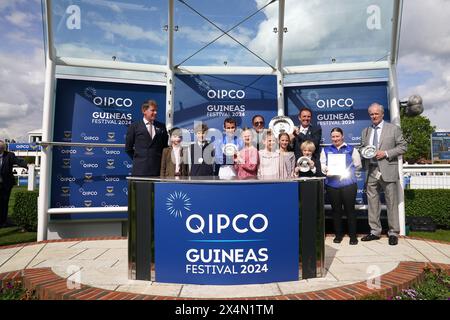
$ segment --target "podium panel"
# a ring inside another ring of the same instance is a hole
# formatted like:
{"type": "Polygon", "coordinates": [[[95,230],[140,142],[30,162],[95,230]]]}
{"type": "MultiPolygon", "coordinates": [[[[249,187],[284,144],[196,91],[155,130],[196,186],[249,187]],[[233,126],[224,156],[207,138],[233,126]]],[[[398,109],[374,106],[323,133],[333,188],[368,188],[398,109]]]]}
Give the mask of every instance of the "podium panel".
{"type": "Polygon", "coordinates": [[[323,179],[261,180],[221,180],[208,178],[165,179],[129,177],[129,279],[154,281],[158,282],[213,285],[230,285],[272,283],[318,277],[324,275],[324,238],[323,179]]]}

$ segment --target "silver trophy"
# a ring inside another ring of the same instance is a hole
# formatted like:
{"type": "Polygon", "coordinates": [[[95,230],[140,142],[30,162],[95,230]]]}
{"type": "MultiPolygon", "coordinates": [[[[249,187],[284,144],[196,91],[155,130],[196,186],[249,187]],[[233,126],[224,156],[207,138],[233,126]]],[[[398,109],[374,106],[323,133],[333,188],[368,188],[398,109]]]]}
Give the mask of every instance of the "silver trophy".
{"type": "Polygon", "coordinates": [[[377,148],[373,145],[368,145],[360,149],[361,156],[366,159],[370,159],[376,156],[377,148]]]}
{"type": "Polygon", "coordinates": [[[223,146],[223,152],[227,157],[231,157],[235,155],[238,151],[238,149],[236,145],[232,143],[228,143],[223,146]]]}
{"type": "Polygon", "coordinates": [[[294,127],[295,127],[293,122],[289,117],[285,116],[277,116],[273,118],[272,118],[269,124],[269,128],[272,130],[276,138],[278,138],[279,134],[284,133],[292,134],[294,131],[294,127]]]}
{"type": "Polygon", "coordinates": [[[309,164],[310,158],[305,156],[301,156],[297,161],[297,165],[299,168],[301,172],[306,172],[310,171],[310,167],[309,164]]]}

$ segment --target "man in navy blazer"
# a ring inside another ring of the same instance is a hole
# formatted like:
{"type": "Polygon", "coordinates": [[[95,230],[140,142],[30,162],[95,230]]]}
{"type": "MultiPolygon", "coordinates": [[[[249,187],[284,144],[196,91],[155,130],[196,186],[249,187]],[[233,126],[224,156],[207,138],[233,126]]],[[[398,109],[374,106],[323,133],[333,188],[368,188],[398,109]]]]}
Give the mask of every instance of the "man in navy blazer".
{"type": "Polygon", "coordinates": [[[157,103],[153,100],[149,100],[142,105],[141,109],[143,114],[143,118],[131,124],[127,130],[125,150],[129,156],[133,159],[133,163],[132,176],[160,176],[160,171],[162,154],[162,150],[168,146],[168,136],[166,128],[163,123],[156,121],[157,111],[157,103]]]}

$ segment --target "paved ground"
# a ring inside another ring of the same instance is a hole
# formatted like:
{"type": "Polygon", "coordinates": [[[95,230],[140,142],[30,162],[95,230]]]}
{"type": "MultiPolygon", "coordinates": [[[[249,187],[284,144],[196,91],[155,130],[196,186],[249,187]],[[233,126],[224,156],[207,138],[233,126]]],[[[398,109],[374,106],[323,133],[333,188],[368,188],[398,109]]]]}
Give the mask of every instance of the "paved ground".
{"type": "Polygon", "coordinates": [[[366,280],[375,276],[388,273],[397,268],[402,261],[425,262],[444,264],[450,264],[450,244],[439,243],[431,241],[400,238],[398,246],[389,246],[386,236],[377,241],[361,242],[356,246],[350,246],[346,237],[341,244],[334,244],[331,237],[326,237],[326,274],[323,278],[258,285],[222,286],[187,285],[128,280],[127,251],[127,240],[109,240],[58,242],[43,243],[0,249],[0,274],[24,269],[49,268],[57,275],[92,287],[120,292],[126,292],[146,295],[165,296],[180,298],[229,298],[266,297],[296,294],[345,286],[366,280]]]}

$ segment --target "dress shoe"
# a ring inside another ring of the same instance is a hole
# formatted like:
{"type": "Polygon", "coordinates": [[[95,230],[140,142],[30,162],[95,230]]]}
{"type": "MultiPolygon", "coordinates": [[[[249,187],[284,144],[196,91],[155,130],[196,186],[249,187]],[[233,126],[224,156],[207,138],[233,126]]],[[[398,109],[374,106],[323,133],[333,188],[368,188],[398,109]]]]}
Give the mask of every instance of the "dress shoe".
{"type": "Polygon", "coordinates": [[[366,241],[379,240],[380,238],[381,237],[371,234],[369,234],[361,238],[361,241],[366,241]]]}
{"type": "Polygon", "coordinates": [[[333,241],[335,243],[341,243],[342,241],[342,237],[338,237],[336,236],[333,241]]]}
{"type": "Polygon", "coordinates": [[[350,245],[357,245],[358,243],[358,239],[356,238],[351,238],[349,242],[350,245]]]}
{"type": "Polygon", "coordinates": [[[398,238],[395,236],[391,235],[390,237],[389,235],[389,241],[388,239],[389,245],[397,245],[398,243],[398,238]]]}

